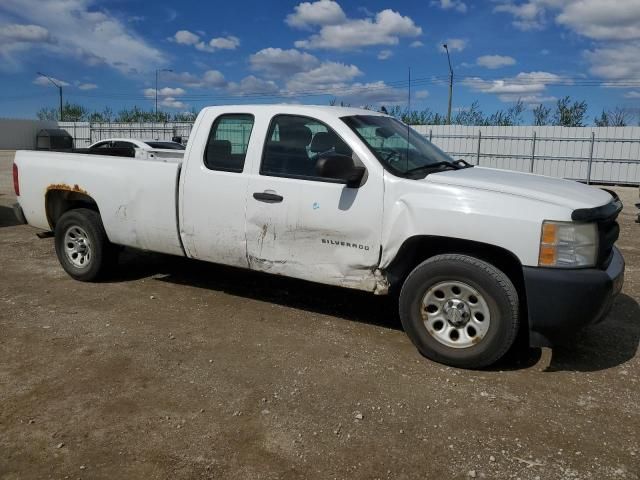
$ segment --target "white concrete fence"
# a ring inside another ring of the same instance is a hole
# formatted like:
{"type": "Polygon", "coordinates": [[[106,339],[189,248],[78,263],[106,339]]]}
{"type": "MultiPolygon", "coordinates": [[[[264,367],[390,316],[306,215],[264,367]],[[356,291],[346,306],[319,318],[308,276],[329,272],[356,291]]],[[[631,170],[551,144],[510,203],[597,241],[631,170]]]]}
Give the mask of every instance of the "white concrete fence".
{"type": "Polygon", "coordinates": [[[486,127],[454,126],[416,126],[416,130],[428,137],[438,146],[456,158],[461,158],[472,164],[504,169],[515,170],[596,183],[640,185],[640,127],[589,127],[573,128],[548,126],[486,127]]]}

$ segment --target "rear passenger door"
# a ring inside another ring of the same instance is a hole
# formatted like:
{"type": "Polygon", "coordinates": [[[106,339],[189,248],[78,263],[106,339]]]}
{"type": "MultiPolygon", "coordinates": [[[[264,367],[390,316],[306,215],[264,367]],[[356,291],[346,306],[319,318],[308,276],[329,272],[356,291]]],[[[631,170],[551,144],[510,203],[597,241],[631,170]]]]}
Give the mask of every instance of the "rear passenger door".
{"type": "Polygon", "coordinates": [[[221,264],[246,267],[245,208],[248,178],[243,172],[245,168],[247,155],[251,148],[260,149],[251,136],[255,118],[251,114],[233,113],[205,118],[198,128],[205,128],[209,130],[206,144],[198,145],[194,143],[191,147],[180,193],[182,197],[182,217],[181,233],[186,252],[189,257],[221,264]]]}
{"type": "Polygon", "coordinates": [[[369,176],[359,188],[350,188],[334,179],[322,178],[317,175],[315,165],[320,157],[331,152],[353,156],[352,150],[337,132],[321,121],[307,117],[291,115],[276,115],[270,120],[259,170],[251,174],[247,193],[246,232],[248,260],[252,269],[324,283],[372,291],[375,287],[374,271],[379,257],[383,193],[382,177],[369,176]]]}

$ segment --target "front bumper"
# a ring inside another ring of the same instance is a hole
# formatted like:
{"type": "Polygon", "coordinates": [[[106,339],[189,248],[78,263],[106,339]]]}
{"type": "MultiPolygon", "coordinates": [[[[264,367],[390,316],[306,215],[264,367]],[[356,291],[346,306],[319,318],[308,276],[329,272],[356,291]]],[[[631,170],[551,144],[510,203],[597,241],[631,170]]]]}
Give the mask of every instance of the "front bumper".
{"type": "Polygon", "coordinates": [[[523,267],[528,313],[530,346],[535,347],[545,347],[565,342],[573,337],[577,329],[603,320],[609,312],[615,298],[621,290],[624,280],[625,262],[619,250],[614,247],[612,259],[606,270],[595,269],[557,269],[530,267],[523,267]]]}

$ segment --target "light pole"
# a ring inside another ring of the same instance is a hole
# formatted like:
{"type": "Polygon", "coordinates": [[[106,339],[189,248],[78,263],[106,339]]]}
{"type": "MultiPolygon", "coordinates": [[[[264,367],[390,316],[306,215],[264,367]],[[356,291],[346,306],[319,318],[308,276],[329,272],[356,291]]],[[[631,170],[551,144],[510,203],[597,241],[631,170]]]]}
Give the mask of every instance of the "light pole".
{"type": "Polygon", "coordinates": [[[155,72],[155,112],[156,122],[158,119],[158,78],[159,72],[173,72],[173,70],[169,69],[156,69],[155,72]]]}
{"type": "Polygon", "coordinates": [[[63,121],[63,102],[62,85],[59,84],[52,79],[52,78],[45,74],[41,72],[35,72],[39,75],[48,79],[54,86],[58,88],[59,92],[59,109],[60,109],[59,113],[60,121],[63,121]]]}
{"type": "Polygon", "coordinates": [[[443,45],[443,46],[447,54],[448,63],[449,67],[450,74],[449,79],[449,94],[448,103],[447,124],[450,125],[451,123],[452,100],[453,90],[453,81],[454,75],[453,70],[451,64],[449,51],[447,43],[443,45]]]}

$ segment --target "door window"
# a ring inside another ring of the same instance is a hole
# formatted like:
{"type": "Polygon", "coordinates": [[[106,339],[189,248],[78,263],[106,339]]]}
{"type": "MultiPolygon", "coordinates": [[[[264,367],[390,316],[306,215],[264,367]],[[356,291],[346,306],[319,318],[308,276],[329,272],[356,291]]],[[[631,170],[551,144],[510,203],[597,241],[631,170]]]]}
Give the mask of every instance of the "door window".
{"type": "Polygon", "coordinates": [[[245,159],[248,145],[254,121],[254,117],[249,114],[226,114],[217,118],[213,124],[210,132],[204,156],[204,164],[208,169],[215,170],[233,172],[242,172],[244,167],[245,159]]]}
{"type": "Polygon", "coordinates": [[[113,145],[114,148],[135,148],[135,146],[134,144],[130,142],[120,141],[115,141],[113,145]]]}
{"type": "Polygon", "coordinates": [[[311,179],[328,181],[316,174],[316,163],[324,155],[335,153],[350,156],[352,155],[352,151],[336,132],[322,122],[308,117],[288,115],[277,115],[272,120],[268,132],[263,154],[260,172],[262,175],[311,179]]]}

